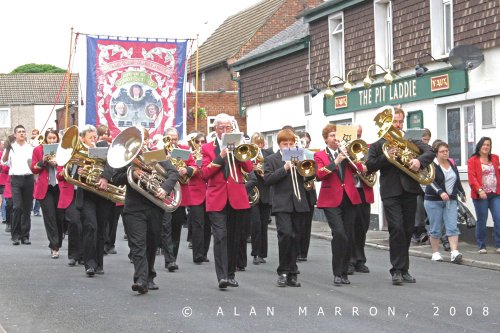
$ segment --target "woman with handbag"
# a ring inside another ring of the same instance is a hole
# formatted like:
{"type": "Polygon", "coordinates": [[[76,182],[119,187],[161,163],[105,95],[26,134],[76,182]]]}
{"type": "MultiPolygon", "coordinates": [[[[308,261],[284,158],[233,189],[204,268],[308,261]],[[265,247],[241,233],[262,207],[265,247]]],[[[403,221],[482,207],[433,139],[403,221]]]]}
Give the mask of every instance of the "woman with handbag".
{"type": "Polygon", "coordinates": [[[499,156],[491,153],[492,147],[492,140],[488,137],[482,137],[477,144],[474,153],[468,161],[468,179],[471,190],[471,196],[475,208],[477,220],[476,229],[476,240],[480,254],[487,254],[485,239],[486,239],[486,223],[489,209],[492,215],[494,226],[494,236],[496,252],[500,254],[500,185],[499,156]]]}
{"type": "Polygon", "coordinates": [[[443,259],[438,250],[444,225],[451,249],[451,254],[450,261],[454,263],[460,263],[462,259],[462,255],[458,250],[458,237],[460,232],[457,226],[457,214],[458,196],[461,195],[462,202],[465,202],[465,193],[461,183],[457,167],[450,161],[448,144],[442,141],[438,141],[433,144],[433,148],[436,154],[436,158],[434,162],[435,170],[435,178],[433,182],[425,188],[424,206],[430,223],[430,241],[433,253],[432,258],[433,261],[442,261],[443,259]]]}

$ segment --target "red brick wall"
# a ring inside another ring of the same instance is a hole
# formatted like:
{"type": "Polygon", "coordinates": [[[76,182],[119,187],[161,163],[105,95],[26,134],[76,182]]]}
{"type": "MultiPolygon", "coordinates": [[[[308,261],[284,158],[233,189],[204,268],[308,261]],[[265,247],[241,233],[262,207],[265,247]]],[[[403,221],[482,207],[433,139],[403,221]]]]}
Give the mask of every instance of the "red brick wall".
{"type": "MultiPolygon", "coordinates": [[[[225,113],[236,117],[241,131],[246,132],[246,118],[239,116],[238,99],[238,95],[236,92],[230,93],[206,92],[198,92],[198,107],[205,107],[208,116],[215,116],[220,113],[225,113]]],[[[187,111],[194,110],[195,104],[195,93],[187,93],[186,106],[187,111]]],[[[211,131],[206,129],[207,121],[198,119],[198,130],[207,133],[211,131]]],[[[195,126],[195,121],[188,118],[186,123],[187,133],[195,131],[194,124],[195,126]]]]}
{"type": "Polygon", "coordinates": [[[453,7],[454,29],[454,39],[455,45],[471,44],[483,49],[500,46],[500,5],[498,0],[453,0],[453,7]]]}
{"type": "MultiPolygon", "coordinates": [[[[204,91],[217,91],[221,88],[227,91],[237,91],[238,87],[236,82],[231,81],[231,71],[224,67],[222,66],[209,70],[205,72],[205,80],[204,91]]],[[[198,83],[199,91],[201,91],[202,85],[202,74],[200,71],[198,79],[198,83]]]]}

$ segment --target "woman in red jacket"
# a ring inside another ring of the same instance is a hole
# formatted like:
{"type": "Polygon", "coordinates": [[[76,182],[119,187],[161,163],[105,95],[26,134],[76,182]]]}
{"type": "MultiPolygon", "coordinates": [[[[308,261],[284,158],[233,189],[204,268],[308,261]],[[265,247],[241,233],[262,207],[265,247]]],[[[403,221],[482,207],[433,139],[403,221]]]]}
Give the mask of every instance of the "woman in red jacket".
{"type": "Polygon", "coordinates": [[[496,252],[500,254],[500,185],[499,156],[491,153],[492,145],[492,140],[488,137],[482,137],[477,144],[474,153],[468,161],[468,179],[471,190],[471,196],[475,208],[477,221],[476,228],[476,241],[479,249],[479,253],[483,254],[487,253],[485,240],[486,236],[486,223],[488,216],[488,209],[490,210],[494,224],[494,236],[496,252]]]}
{"type": "MultiPolygon", "coordinates": [[[[55,160],[55,156],[48,155],[44,155],[43,148],[44,145],[40,145],[33,150],[32,160],[32,164],[31,168],[33,173],[38,175],[34,190],[34,198],[40,201],[43,215],[44,223],[51,251],[51,257],[55,259],[59,258],[59,249],[62,244],[62,220],[60,214],[58,214],[57,208],[59,197],[59,191],[58,182],[56,177],[57,173],[57,165],[55,160]]],[[[57,131],[53,129],[49,129],[45,132],[43,144],[55,144],[59,142],[59,135],[57,131]]]]}

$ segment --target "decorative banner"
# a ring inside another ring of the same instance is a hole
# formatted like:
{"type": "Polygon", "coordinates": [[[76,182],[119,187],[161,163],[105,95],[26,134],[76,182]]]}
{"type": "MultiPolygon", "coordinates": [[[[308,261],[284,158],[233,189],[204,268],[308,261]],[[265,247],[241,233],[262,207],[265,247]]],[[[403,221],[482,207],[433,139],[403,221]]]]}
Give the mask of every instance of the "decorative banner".
{"type": "Polygon", "coordinates": [[[162,41],[152,41],[122,40],[103,38],[98,38],[87,36],[87,100],[86,123],[91,124],[107,124],[113,137],[129,126],[142,126],[148,129],[151,137],[156,134],[163,135],[164,129],[173,126],[177,128],[181,139],[183,135],[183,89],[187,41],[166,42],[162,41]]]}

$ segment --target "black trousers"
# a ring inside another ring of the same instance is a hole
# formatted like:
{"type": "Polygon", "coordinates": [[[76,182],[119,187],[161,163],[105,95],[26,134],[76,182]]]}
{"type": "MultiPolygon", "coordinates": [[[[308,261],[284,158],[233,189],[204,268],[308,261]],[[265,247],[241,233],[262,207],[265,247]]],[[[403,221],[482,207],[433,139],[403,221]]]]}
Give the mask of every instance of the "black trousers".
{"type": "Polygon", "coordinates": [[[356,209],[355,205],[352,205],[346,193],[344,191],[342,202],[338,207],[332,208],[325,208],[324,211],[325,215],[332,233],[331,248],[332,254],[332,268],[334,276],[347,276],[347,272],[350,259],[351,247],[353,228],[356,216],[356,209]]]}
{"type": "Polygon", "coordinates": [[[31,226],[31,211],[33,199],[34,179],[33,175],[27,175],[21,176],[11,175],[11,186],[13,205],[13,216],[11,230],[12,240],[24,239],[29,239],[31,226]]]}
{"type": "Polygon", "coordinates": [[[64,219],[68,226],[68,259],[73,259],[78,261],[83,259],[83,228],[82,224],[81,211],[83,208],[83,198],[78,198],[82,196],[82,194],[75,190],[74,194],[74,198],[70,205],[65,209],[64,214],[64,219]]]}
{"type": "Polygon", "coordinates": [[[414,227],[417,198],[417,194],[410,193],[404,191],[402,195],[397,197],[393,197],[382,199],[384,210],[388,224],[390,253],[390,259],[392,266],[390,273],[400,272],[403,273],[408,272],[409,266],[409,248],[414,227]]]}
{"type": "Polygon", "coordinates": [[[123,210],[123,206],[118,207],[114,202],[110,202],[109,208],[109,213],[108,218],[106,222],[104,244],[105,248],[109,249],[115,246],[117,228],[120,215],[123,210]]]}
{"type": "Polygon", "coordinates": [[[238,253],[238,257],[236,265],[237,267],[244,268],[247,266],[247,239],[250,234],[250,209],[245,209],[244,212],[243,217],[236,231],[236,244],[238,253]]]}
{"type": "Polygon", "coordinates": [[[358,266],[366,263],[366,256],[364,251],[366,239],[366,234],[369,228],[370,222],[370,217],[371,205],[367,203],[365,197],[363,188],[358,188],[358,192],[361,198],[362,203],[356,206],[356,216],[353,229],[353,239],[351,249],[351,257],[350,261],[354,266],[358,266]]]}
{"type": "Polygon", "coordinates": [[[131,212],[124,212],[123,217],[124,224],[127,232],[128,242],[130,250],[130,255],[134,265],[134,274],[133,279],[134,283],[145,284],[149,281],[153,280],[156,276],[156,272],[154,268],[156,253],[160,240],[160,235],[162,227],[162,220],[164,212],[162,209],[155,207],[148,207],[148,209],[131,212]]]}
{"type": "Polygon", "coordinates": [[[84,199],[82,213],[83,239],[83,253],[86,269],[91,268],[103,268],[104,240],[104,231],[105,224],[108,218],[109,212],[107,208],[111,204],[108,200],[88,191],[84,191],[84,199]]]}
{"type": "Polygon", "coordinates": [[[236,264],[238,259],[238,253],[236,243],[236,230],[240,227],[239,223],[244,219],[245,210],[236,210],[232,208],[228,201],[225,207],[222,211],[216,212],[209,212],[209,218],[211,223],[213,239],[213,247],[215,266],[217,279],[233,279],[235,275],[236,264]]]}
{"type": "Polygon", "coordinates": [[[298,241],[299,245],[298,252],[298,256],[303,258],[307,258],[310,244],[311,233],[312,223],[314,211],[314,205],[309,205],[310,211],[304,214],[304,221],[302,225],[302,229],[298,236],[298,241]]]}
{"type": "Polygon", "coordinates": [[[12,226],[13,214],[13,202],[12,198],[4,198],[6,201],[6,224],[8,224],[12,226]]]}
{"type": "Polygon", "coordinates": [[[190,207],[190,211],[188,219],[190,222],[192,232],[191,236],[192,246],[193,262],[202,262],[207,256],[210,244],[211,236],[211,226],[208,214],[205,210],[205,202],[200,205],[190,207]]]}
{"type": "Polygon", "coordinates": [[[263,258],[267,258],[268,246],[268,240],[267,236],[268,228],[268,222],[271,212],[271,205],[265,203],[259,202],[258,204],[252,207],[250,212],[251,218],[251,235],[252,245],[251,256],[255,257],[256,256],[263,258]]]}
{"type": "Polygon", "coordinates": [[[186,220],[186,207],[178,207],[173,213],[165,212],[162,221],[161,244],[164,254],[165,263],[167,264],[172,262],[176,262],[177,257],[179,248],[181,233],[183,225],[186,220]]]}
{"type": "Polygon", "coordinates": [[[58,202],[60,193],[58,185],[52,186],[49,185],[47,191],[45,198],[40,201],[46,233],[49,243],[49,248],[53,250],[58,250],[62,246],[63,232],[64,215],[61,211],[57,209],[58,202]]]}
{"type": "Polygon", "coordinates": [[[296,276],[298,272],[296,261],[298,250],[297,234],[302,230],[305,217],[305,213],[291,212],[293,213],[275,213],[279,253],[279,265],[276,272],[280,275],[285,273],[290,277],[296,276]]]}

